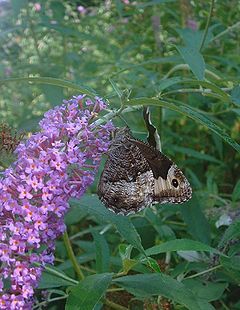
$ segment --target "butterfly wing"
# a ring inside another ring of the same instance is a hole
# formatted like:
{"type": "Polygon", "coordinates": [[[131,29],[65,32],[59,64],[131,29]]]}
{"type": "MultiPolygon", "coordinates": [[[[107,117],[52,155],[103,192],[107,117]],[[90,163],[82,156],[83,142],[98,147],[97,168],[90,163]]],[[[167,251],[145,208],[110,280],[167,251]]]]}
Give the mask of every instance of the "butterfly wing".
{"type": "Polygon", "coordinates": [[[141,141],[131,139],[132,143],[138,146],[142,154],[147,161],[153,173],[154,179],[154,196],[153,201],[163,203],[181,203],[186,201],[191,198],[192,190],[190,185],[188,181],[180,169],[166,156],[156,149],[149,145],[141,141]]]}
{"type": "Polygon", "coordinates": [[[192,190],[188,181],[179,168],[166,156],[148,144],[141,141],[137,140],[132,137],[129,129],[125,127],[118,130],[114,139],[112,142],[108,152],[108,157],[103,171],[101,175],[98,187],[98,194],[101,200],[108,208],[116,213],[126,215],[137,212],[150,205],[154,202],[165,203],[181,203],[191,198],[192,190]]]}
{"type": "Polygon", "coordinates": [[[146,160],[142,154],[139,148],[130,141],[132,137],[128,128],[122,128],[117,132],[108,152],[108,157],[103,171],[101,175],[98,187],[98,194],[101,200],[108,208],[116,213],[124,214],[125,215],[138,212],[139,211],[152,203],[153,196],[154,182],[153,173],[146,160]]]}

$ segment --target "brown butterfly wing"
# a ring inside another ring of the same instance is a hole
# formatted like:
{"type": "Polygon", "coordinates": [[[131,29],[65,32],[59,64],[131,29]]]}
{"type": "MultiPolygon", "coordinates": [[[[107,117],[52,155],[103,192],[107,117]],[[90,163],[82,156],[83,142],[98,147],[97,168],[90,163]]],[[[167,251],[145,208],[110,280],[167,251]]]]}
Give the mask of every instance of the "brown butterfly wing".
{"type": "Polygon", "coordinates": [[[137,145],[145,159],[146,159],[153,172],[154,180],[154,196],[153,201],[163,203],[181,203],[186,201],[191,198],[192,190],[188,181],[180,169],[166,156],[159,151],[145,143],[144,142],[132,139],[131,142],[136,145],[137,145]]]}
{"type": "Polygon", "coordinates": [[[154,179],[152,171],[143,155],[141,153],[140,149],[129,140],[132,138],[128,128],[125,128],[116,133],[116,136],[112,143],[108,153],[108,157],[103,171],[101,175],[98,187],[98,194],[102,202],[110,209],[116,213],[124,214],[125,215],[139,211],[152,203],[154,179]]]}
{"type": "Polygon", "coordinates": [[[98,189],[98,194],[101,200],[108,208],[116,213],[127,215],[128,214],[137,212],[150,205],[154,202],[167,203],[181,203],[191,198],[192,191],[189,183],[181,171],[169,158],[148,144],[133,138],[128,128],[122,128],[117,131],[114,139],[112,142],[108,152],[108,158],[100,178],[98,189]]]}

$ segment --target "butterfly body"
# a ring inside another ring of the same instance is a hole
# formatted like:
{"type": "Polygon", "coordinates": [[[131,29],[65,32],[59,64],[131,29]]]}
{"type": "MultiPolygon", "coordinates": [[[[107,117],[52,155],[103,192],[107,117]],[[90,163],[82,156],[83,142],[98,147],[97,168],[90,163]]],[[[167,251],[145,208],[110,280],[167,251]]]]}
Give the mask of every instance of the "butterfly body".
{"type": "Polygon", "coordinates": [[[108,208],[116,213],[126,215],[138,212],[156,202],[163,203],[180,203],[188,200],[191,196],[191,188],[187,180],[181,171],[170,159],[147,143],[134,139],[128,127],[117,129],[115,137],[108,151],[108,158],[100,178],[98,189],[98,194],[101,200],[108,208]],[[171,183],[175,180],[175,186],[171,183]]]}

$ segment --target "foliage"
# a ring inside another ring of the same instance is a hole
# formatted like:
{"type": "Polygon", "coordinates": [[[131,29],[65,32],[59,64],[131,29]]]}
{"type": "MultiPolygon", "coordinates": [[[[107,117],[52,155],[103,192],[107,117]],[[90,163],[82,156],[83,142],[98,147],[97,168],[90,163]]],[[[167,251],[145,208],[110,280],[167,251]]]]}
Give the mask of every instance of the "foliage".
{"type": "MultiPolygon", "coordinates": [[[[55,266],[47,266],[36,293],[36,309],[43,307],[50,309],[153,309],[239,309],[240,304],[238,300],[240,276],[239,258],[240,156],[239,134],[240,130],[239,41],[239,1],[235,0],[226,2],[173,0],[137,1],[74,1],[46,0],[38,1],[12,0],[0,2],[1,25],[0,46],[0,73],[1,79],[0,120],[21,132],[30,133],[39,130],[38,123],[45,112],[70,96],[85,93],[93,97],[97,94],[109,102],[115,125],[120,126],[129,125],[137,138],[145,139],[146,133],[142,116],[142,105],[151,106],[152,120],[160,132],[163,152],[174,160],[185,172],[192,185],[194,194],[193,199],[184,205],[157,205],[131,217],[116,216],[105,208],[99,201],[96,195],[97,180],[82,199],[71,201],[71,208],[65,219],[70,239],[75,255],[75,264],[67,238],[58,240],[55,256],[55,266]],[[79,273],[76,269],[76,260],[83,274],[85,279],[79,279],[79,273]]],[[[1,156],[1,167],[5,166],[1,156]]]]}

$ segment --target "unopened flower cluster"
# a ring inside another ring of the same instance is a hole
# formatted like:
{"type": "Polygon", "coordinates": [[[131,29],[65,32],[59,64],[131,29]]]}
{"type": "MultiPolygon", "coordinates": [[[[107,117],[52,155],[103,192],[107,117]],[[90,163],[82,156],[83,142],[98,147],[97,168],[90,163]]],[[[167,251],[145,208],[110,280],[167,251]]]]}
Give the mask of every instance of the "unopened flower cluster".
{"type": "Polygon", "coordinates": [[[93,101],[82,94],[47,112],[40,123],[41,131],[31,136],[26,143],[20,143],[16,150],[17,159],[13,166],[5,171],[3,176],[0,180],[0,264],[0,309],[31,309],[34,290],[37,286],[44,264],[53,262],[54,240],[65,231],[64,216],[69,207],[68,200],[73,197],[78,198],[82,196],[88,186],[92,183],[99,164],[102,153],[107,150],[109,143],[109,135],[112,128],[112,123],[96,126],[95,121],[100,111],[105,108],[105,103],[98,97],[93,101]]]}

